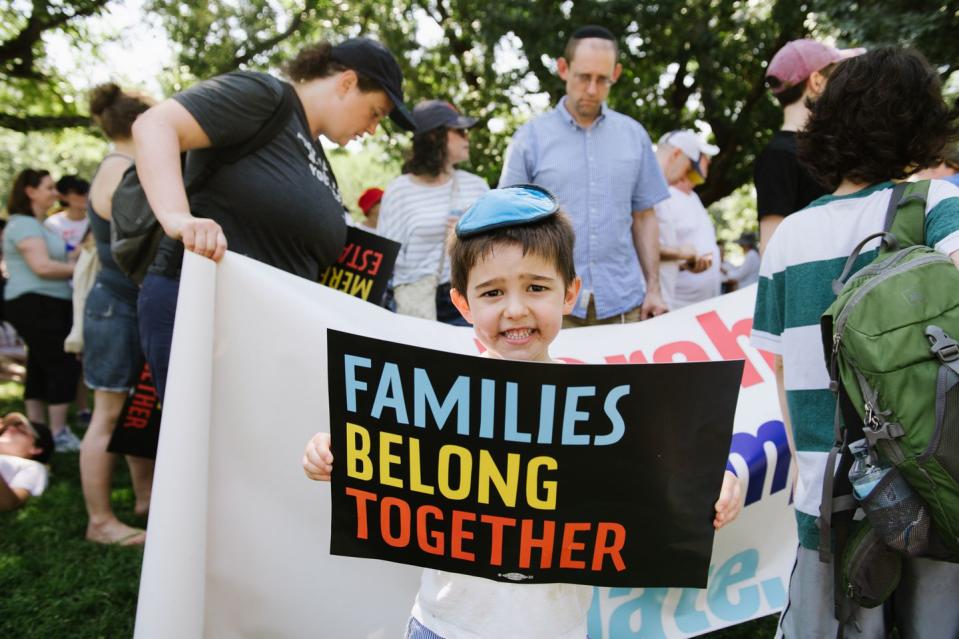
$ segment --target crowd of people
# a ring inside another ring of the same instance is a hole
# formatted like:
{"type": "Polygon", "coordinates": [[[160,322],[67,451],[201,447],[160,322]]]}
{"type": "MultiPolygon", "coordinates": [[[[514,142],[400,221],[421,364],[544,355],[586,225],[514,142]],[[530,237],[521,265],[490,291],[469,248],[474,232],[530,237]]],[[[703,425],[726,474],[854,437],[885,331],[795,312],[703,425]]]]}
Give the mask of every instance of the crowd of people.
{"type": "MultiPolygon", "coordinates": [[[[364,227],[402,244],[391,283],[396,312],[473,328],[492,357],[551,361],[548,346],[561,328],[640,321],[759,282],[753,343],[776,354],[777,373],[800,475],[797,506],[801,546],[781,628],[786,636],[807,636],[811,618],[823,625],[815,636],[837,630],[831,611],[832,569],[810,558],[817,496],[803,481],[822,469],[821,444],[833,434],[809,392],[824,393],[821,362],[807,358],[819,331],[803,331],[810,304],[829,303],[821,293],[826,277],[794,276],[806,264],[850,255],[861,234],[832,232],[855,217],[871,228],[889,199],[888,181],[910,177],[958,179],[956,113],[945,106],[936,74],[918,53],[896,48],[840,50],[813,40],[792,41],[776,54],[765,73],[773,96],[783,109],[783,125],[756,160],[757,230],[736,240],[744,258],[738,265],[725,262],[712,220],[696,193],[720,149],[692,130],[663,131],[656,144],[641,123],[608,107],[606,100],[620,76],[619,38],[601,26],[577,28],[556,63],[566,92],[554,107],[518,128],[505,152],[497,189],[460,167],[470,159],[469,131],[481,122],[439,97],[405,108],[400,67],[386,47],[365,37],[307,46],[286,67],[287,83],[265,73],[239,71],[208,79],[158,104],[109,83],[92,92],[91,113],[113,146],[90,180],[23,169],[11,187],[3,246],[6,274],[4,316],[26,343],[25,415],[9,413],[0,425],[0,508],[11,508],[43,490],[46,474],[38,469],[53,450],[79,450],[90,541],[142,545],[146,533],[116,519],[109,497],[114,457],[106,448],[124,401],[146,359],[162,399],[165,393],[183,250],[219,261],[228,248],[314,282],[340,254],[350,220],[320,136],[340,145],[373,133],[386,116],[413,134],[410,154],[401,174],[383,188],[369,187],[358,200],[364,227]],[[119,267],[109,251],[112,197],[126,171],[133,166],[165,235],[142,283],[135,283],[119,267]],[[71,402],[83,411],[81,377],[95,400],[82,445],[67,423],[71,402]],[[97,257],[98,270],[88,291],[71,285],[85,241],[97,257]],[[73,305],[82,304],[82,360],[65,350],[64,342],[74,325],[73,305]],[[522,331],[503,327],[516,312],[528,315],[522,331]],[[472,284],[478,279],[498,282],[495,295],[472,284]],[[546,217],[529,217],[537,206],[551,208],[546,217]],[[492,206],[509,219],[486,219],[492,206]]],[[[584,636],[588,597],[575,587],[510,586],[427,571],[406,636],[431,639],[490,628],[537,624],[537,636],[584,636]],[[497,616],[503,599],[521,592],[525,605],[497,616]]],[[[885,624],[926,629],[917,618],[936,607],[935,623],[959,636],[959,616],[943,597],[956,597],[956,565],[918,559],[910,583],[924,595],[898,598],[895,614],[844,619],[850,636],[884,636],[885,624]]],[[[940,180],[929,212],[937,248],[958,258],[959,189],[940,180]]],[[[149,510],[153,462],[129,457],[137,513],[149,510]]],[[[738,481],[728,473],[716,509],[716,528],[733,521],[742,505],[738,481]]],[[[329,479],[329,437],[321,433],[309,444],[304,462],[308,476],[329,479]]]]}

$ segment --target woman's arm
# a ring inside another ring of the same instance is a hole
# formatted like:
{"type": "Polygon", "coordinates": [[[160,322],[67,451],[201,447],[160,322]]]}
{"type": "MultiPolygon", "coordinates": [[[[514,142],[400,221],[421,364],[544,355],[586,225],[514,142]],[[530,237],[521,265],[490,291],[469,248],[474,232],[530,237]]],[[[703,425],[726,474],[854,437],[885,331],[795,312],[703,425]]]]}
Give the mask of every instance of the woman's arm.
{"type": "Polygon", "coordinates": [[[190,212],[180,162],[180,153],[187,150],[209,147],[211,142],[194,117],[177,101],[169,99],[143,113],[134,123],[132,131],[137,150],[136,162],[138,175],[154,213],[168,236],[183,241],[185,248],[200,255],[219,261],[227,249],[226,239],[219,225],[211,219],[195,218],[190,212]]]}
{"type": "Polygon", "coordinates": [[[73,275],[75,260],[73,259],[65,263],[50,258],[45,240],[39,236],[32,236],[23,239],[16,243],[16,247],[31,270],[38,276],[45,279],[69,279],[73,275]]]}

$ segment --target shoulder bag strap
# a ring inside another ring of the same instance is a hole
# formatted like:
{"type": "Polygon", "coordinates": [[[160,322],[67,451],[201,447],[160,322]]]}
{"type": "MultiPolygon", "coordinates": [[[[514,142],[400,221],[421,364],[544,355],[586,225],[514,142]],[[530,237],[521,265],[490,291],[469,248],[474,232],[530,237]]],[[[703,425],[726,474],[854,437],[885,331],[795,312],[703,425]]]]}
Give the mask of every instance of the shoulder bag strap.
{"type": "Polygon", "coordinates": [[[263,121],[258,131],[247,141],[218,150],[212,159],[194,179],[187,185],[186,190],[188,196],[195,193],[224,165],[232,164],[262,148],[279,134],[286,125],[292,115],[297,98],[293,87],[288,83],[282,81],[283,92],[280,100],[271,116],[263,121]]]}

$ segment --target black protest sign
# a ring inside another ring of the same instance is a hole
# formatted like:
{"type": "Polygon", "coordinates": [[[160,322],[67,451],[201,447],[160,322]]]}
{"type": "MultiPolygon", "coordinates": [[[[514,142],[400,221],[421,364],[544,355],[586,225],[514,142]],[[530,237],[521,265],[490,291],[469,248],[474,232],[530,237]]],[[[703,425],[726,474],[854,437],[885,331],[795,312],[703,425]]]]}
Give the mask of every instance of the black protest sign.
{"type": "Polygon", "coordinates": [[[388,283],[392,276],[395,263],[401,244],[357,227],[351,226],[347,230],[346,243],[339,259],[321,274],[319,283],[378,305],[383,305],[388,283]]]}
{"type": "Polygon", "coordinates": [[[705,587],[712,548],[714,505],[722,485],[743,365],[742,361],[608,366],[512,362],[434,351],[328,330],[329,401],[333,453],[331,553],[387,560],[501,580],[534,583],[558,582],[627,587],[705,587]]]}
{"type": "Polygon", "coordinates": [[[144,365],[136,384],[128,396],[123,406],[108,447],[108,451],[117,454],[130,455],[152,459],[156,458],[161,416],[158,394],[148,364],[144,365]]]}

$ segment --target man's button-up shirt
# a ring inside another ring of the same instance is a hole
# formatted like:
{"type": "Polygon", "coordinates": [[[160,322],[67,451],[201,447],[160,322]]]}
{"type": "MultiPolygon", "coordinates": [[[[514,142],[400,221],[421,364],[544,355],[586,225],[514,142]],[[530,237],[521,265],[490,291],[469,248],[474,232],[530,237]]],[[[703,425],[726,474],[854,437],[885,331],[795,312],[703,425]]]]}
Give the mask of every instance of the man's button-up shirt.
{"type": "MultiPolygon", "coordinates": [[[[575,233],[574,258],[577,273],[583,280],[583,296],[592,293],[598,319],[627,312],[641,305],[645,297],[646,286],[632,235],[633,212],[647,209],[670,196],[654,153],[649,135],[638,122],[603,105],[600,115],[589,128],[581,127],[565,107],[565,96],[554,109],[522,126],[514,136],[505,160],[499,187],[528,182],[540,185],[554,193],[572,222],[575,233]]],[[[577,303],[573,315],[585,318],[586,303],[577,303]]]]}

